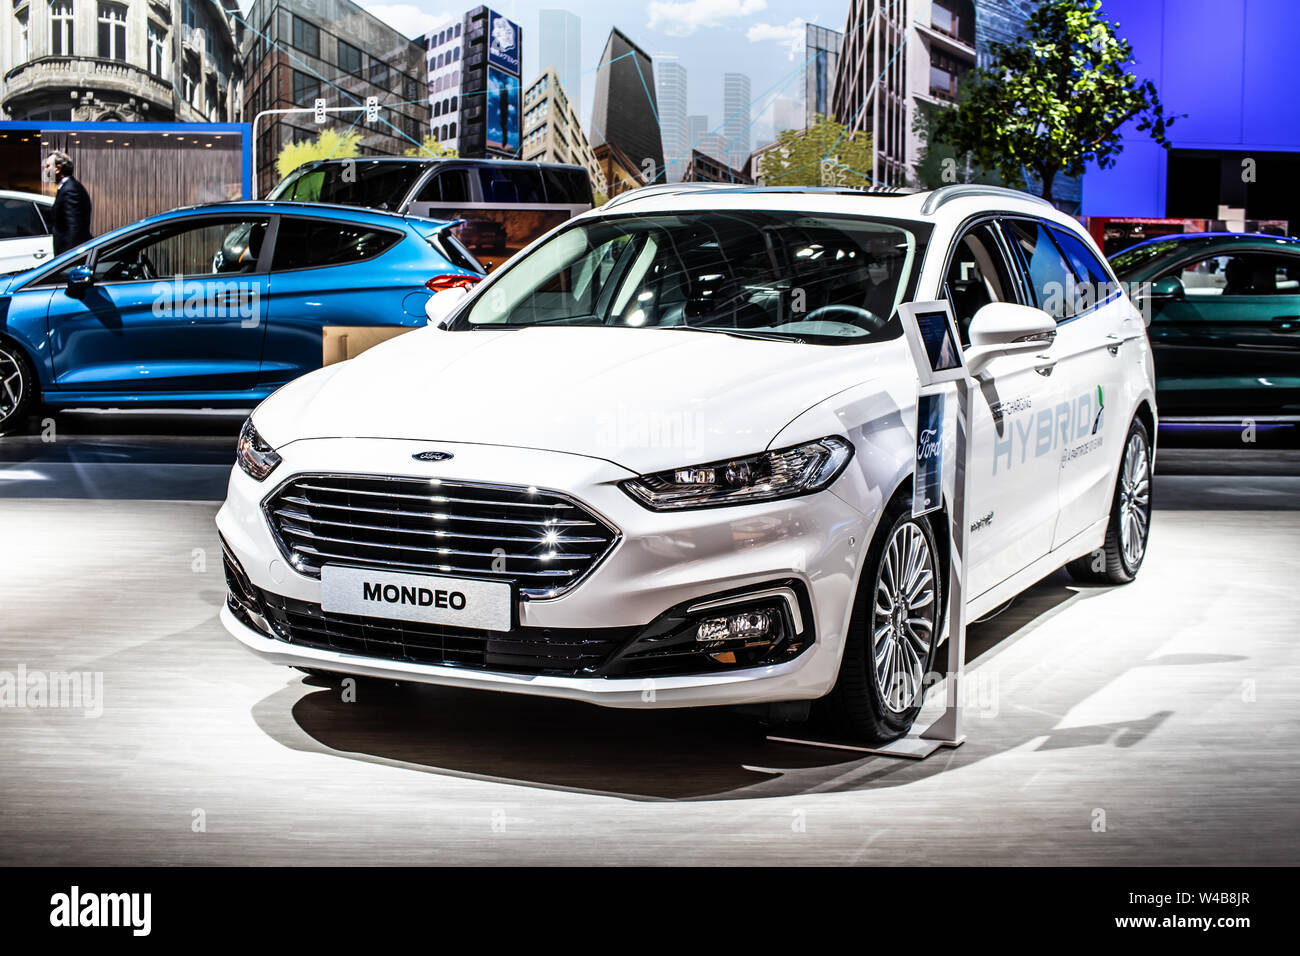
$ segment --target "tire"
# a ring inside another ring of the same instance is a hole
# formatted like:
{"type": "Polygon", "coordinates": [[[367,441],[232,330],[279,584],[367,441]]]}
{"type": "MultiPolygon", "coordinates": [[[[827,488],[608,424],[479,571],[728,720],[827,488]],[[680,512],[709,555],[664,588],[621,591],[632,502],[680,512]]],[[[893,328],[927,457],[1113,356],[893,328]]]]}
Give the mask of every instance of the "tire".
{"type": "Polygon", "coordinates": [[[943,582],[934,533],[928,517],[912,518],[909,496],[888,506],[862,571],[837,683],[827,698],[825,709],[836,731],[869,743],[884,743],[902,736],[912,727],[923,703],[926,674],[930,672],[943,616],[943,582]],[[916,571],[899,579],[898,568],[916,567],[916,571]],[[905,591],[907,601],[897,600],[905,591]]]}
{"type": "Polygon", "coordinates": [[[1151,510],[1151,443],[1147,428],[1136,418],[1130,426],[1125,442],[1117,477],[1104,545],[1100,550],[1070,562],[1067,569],[1072,578],[1082,583],[1125,584],[1134,579],[1144,559],[1149,537],[1151,510]]]}
{"type": "Polygon", "coordinates": [[[39,398],[39,388],[33,366],[21,348],[7,338],[0,337],[0,434],[19,430],[25,425],[39,398]]]}

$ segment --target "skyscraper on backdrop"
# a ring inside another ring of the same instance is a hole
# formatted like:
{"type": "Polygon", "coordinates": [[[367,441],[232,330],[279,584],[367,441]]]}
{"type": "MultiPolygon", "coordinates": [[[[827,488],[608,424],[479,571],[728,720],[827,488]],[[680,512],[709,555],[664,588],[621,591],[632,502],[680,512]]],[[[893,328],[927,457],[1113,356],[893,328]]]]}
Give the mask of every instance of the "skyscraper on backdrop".
{"type": "Polygon", "coordinates": [[[582,74],[581,45],[581,22],[579,17],[570,11],[562,9],[544,9],[539,12],[538,24],[539,62],[537,68],[540,75],[550,67],[554,68],[558,82],[562,85],[566,93],[570,107],[580,119],[583,115],[581,98],[582,74]]]}
{"type": "Polygon", "coordinates": [[[655,89],[655,77],[651,57],[616,26],[611,31],[600,59],[591,127],[591,141],[594,148],[609,143],[642,171],[648,182],[663,181],[664,154],[655,89]]]}
{"type": "Polygon", "coordinates": [[[522,30],[519,25],[485,6],[480,6],[426,34],[427,81],[431,134],[440,144],[457,150],[460,156],[518,158],[521,145],[522,104],[521,100],[522,30]]]}
{"type": "Polygon", "coordinates": [[[725,73],[723,79],[724,116],[722,134],[725,144],[725,155],[718,158],[726,161],[732,168],[743,166],[750,152],[752,123],[751,108],[751,82],[749,76],[739,73],[725,73]]]}
{"type": "Polygon", "coordinates": [[[687,72],[675,55],[657,55],[654,59],[657,99],[659,110],[659,122],[667,171],[666,180],[670,182],[681,181],[689,162],[690,146],[687,141],[687,72]]]}

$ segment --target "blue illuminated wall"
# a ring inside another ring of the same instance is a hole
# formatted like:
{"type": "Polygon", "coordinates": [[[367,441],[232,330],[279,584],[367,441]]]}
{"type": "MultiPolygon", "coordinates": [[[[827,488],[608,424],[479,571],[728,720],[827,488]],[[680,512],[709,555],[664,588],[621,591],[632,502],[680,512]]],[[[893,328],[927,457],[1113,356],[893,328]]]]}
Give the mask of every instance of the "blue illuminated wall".
{"type": "MultiPolygon", "coordinates": [[[[1119,25],[1118,32],[1133,45],[1137,76],[1154,81],[1168,114],[1183,114],[1168,132],[1175,149],[1223,151],[1229,153],[1300,152],[1300,102],[1297,65],[1300,10],[1295,0],[1103,0],[1102,14],[1119,25]]],[[[1168,153],[1129,123],[1116,165],[1108,170],[1091,170],[1084,176],[1083,213],[1092,216],[1166,216],[1168,153]]]]}

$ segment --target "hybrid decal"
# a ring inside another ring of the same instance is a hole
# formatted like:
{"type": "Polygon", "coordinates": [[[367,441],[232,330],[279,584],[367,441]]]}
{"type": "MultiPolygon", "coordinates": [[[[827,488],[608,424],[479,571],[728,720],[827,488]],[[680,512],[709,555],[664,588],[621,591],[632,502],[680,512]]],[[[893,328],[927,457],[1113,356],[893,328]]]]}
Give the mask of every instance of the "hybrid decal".
{"type": "Polygon", "coordinates": [[[1063,464],[1101,446],[1101,438],[1073,447],[1077,441],[1097,435],[1104,423],[1102,400],[1102,390],[1099,386],[1095,392],[1089,390],[1072,401],[1061,402],[1050,408],[1041,409],[1036,413],[1012,418],[1004,436],[995,436],[992,471],[994,475],[1026,462],[1031,455],[1036,458],[1055,453],[1062,454],[1063,464]]]}

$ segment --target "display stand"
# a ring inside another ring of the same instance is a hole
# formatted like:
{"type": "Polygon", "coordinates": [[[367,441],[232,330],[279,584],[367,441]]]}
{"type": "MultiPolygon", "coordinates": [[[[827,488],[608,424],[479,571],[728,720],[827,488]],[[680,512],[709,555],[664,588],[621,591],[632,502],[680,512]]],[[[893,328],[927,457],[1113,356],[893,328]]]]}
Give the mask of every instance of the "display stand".
{"type": "MultiPolygon", "coordinates": [[[[965,656],[968,525],[965,506],[969,498],[969,454],[976,385],[962,349],[948,302],[925,302],[900,305],[899,313],[918,372],[917,468],[913,480],[913,514],[918,515],[938,510],[942,505],[942,449],[947,447],[946,435],[938,440],[939,461],[926,457],[934,452],[933,441],[928,447],[922,420],[925,406],[942,405],[946,383],[955,383],[957,399],[952,437],[953,489],[948,508],[950,538],[946,619],[947,651],[943,673],[944,713],[924,729],[877,747],[840,739],[769,735],[768,741],[910,759],[924,759],[941,748],[958,748],[965,740],[961,720],[961,685],[965,656]],[[933,478],[937,468],[939,481],[923,481],[923,477],[933,478]]],[[[940,431],[947,432],[946,418],[940,410],[936,420],[940,431]]]]}

